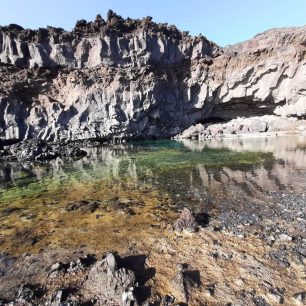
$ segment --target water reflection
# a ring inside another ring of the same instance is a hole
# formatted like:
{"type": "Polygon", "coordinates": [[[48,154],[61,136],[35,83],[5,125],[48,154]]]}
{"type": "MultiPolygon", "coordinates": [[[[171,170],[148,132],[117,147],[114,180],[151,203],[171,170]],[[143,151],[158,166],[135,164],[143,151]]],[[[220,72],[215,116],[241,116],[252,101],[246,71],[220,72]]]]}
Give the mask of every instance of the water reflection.
{"type": "Polygon", "coordinates": [[[57,180],[65,181],[73,179],[79,181],[85,181],[104,178],[118,180],[128,178],[136,184],[145,181],[165,187],[170,184],[175,185],[173,189],[187,188],[194,188],[194,184],[206,192],[226,189],[226,192],[231,192],[229,186],[244,186],[245,192],[253,194],[264,191],[274,191],[288,189],[292,191],[301,192],[305,188],[306,154],[306,138],[299,136],[286,136],[274,138],[231,139],[200,141],[183,140],[179,142],[169,141],[158,142],[136,143],[123,146],[91,148],[87,149],[88,155],[77,161],[57,159],[44,164],[26,163],[22,164],[18,163],[0,165],[0,187],[2,191],[10,186],[19,185],[25,185],[30,182],[48,177],[57,180]],[[207,163],[205,159],[201,160],[201,155],[205,156],[212,155],[209,149],[214,150],[214,154],[218,155],[218,150],[224,153],[224,149],[234,152],[257,152],[272,153],[273,159],[264,157],[261,163],[252,166],[251,160],[245,164],[239,160],[234,159],[229,164],[225,153],[224,166],[207,163]],[[190,160],[190,167],[174,168],[181,163],[190,160]],[[165,170],[164,164],[175,166],[165,170]]]}
{"type": "Polygon", "coordinates": [[[92,247],[111,248],[115,242],[119,248],[126,239],[126,231],[135,240],[143,239],[143,235],[156,235],[156,229],[150,226],[158,220],[172,220],[177,214],[177,209],[187,206],[193,209],[207,212],[216,218],[237,218],[245,213],[269,216],[270,211],[274,211],[279,202],[279,197],[273,193],[286,193],[303,194],[306,186],[306,137],[288,137],[247,139],[236,139],[201,141],[161,141],[129,144],[120,146],[91,148],[86,149],[89,154],[80,160],[58,159],[44,163],[21,163],[1,164],[0,169],[0,246],[8,252],[12,251],[21,253],[42,247],[64,245],[71,248],[85,243],[92,247]],[[83,200],[98,201],[99,207],[95,214],[67,211],[67,205],[83,200]],[[39,242],[32,246],[33,240],[39,242]],[[126,211],[133,212],[130,216],[126,211]]]}
{"type": "Polygon", "coordinates": [[[34,180],[41,180],[46,177],[50,177],[55,180],[65,181],[74,179],[80,181],[86,181],[99,178],[105,178],[117,180],[127,177],[136,184],[144,180],[167,185],[172,184],[178,184],[175,189],[184,188],[194,188],[194,183],[198,184],[197,188],[203,188],[207,193],[208,189],[230,192],[230,186],[244,186],[244,189],[253,194],[265,190],[271,191],[289,189],[293,191],[302,191],[306,184],[305,176],[306,166],[306,138],[298,136],[273,138],[231,139],[200,141],[183,140],[178,143],[169,141],[131,144],[127,146],[103,147],[87,149],[88,155],[77,161],[57,159],[44,164],[26,163],[22,164],[18,163],[0,165],[0,186],[1,190],[17,185],[25,186],[34,180]],[[264,160],[259,165],[243,164],[239,167],[239,158],[228,165],[225,159],[223,167],[203,163],[198,156],[210,154],[209,149],[215,150],[215,154],[222,150],[227,149],[233,152],[256,152],[273,153],[274,160],[264,160]],[[181,160],[196,157],[191,163],[190,167],[175,170],[171,168],[167,171],[156,171],[161,169],[157,167],[164,159],[168,152],[170,157],[167,163],[175,167],[181,160]],[[150,159],[150,155],[157,152],[161,152],[160,157],[150,159]],[[185,153],[180,160],[176,151],[185,153]],[[188,156],[185,151],[190,151],[188,156]],[[142,158],[138,159],[140,154],[142,158]]]}
{"type": "MultiPolygon", "coordinates": [[[[249,139],[226,139],[218,140],[214,139],[206,141],[194,141],[182,140],[181,142],[192,151],[202,151],[206,148],[220,149],[225,148],[237,152],[253,151],[268,152],[272,153],[275,159],[274,163],[264,163],[258,168],[252,168],[245,171],[234,171],[226,167],[214,174],[206,167],[197,166],[204,186],[210,186],[214,189],[219,189],[226,185],[231,186],[244,186],[244,190],[254,195],[264,191],[281,191],[304,192],[306,183],[306,138],[302,136],[283,136],[281,137],[264,137],[249,139]]],[[[229,193],[231,189],[227,187],[229,193]]]]}
{"type": "Polygon", "coordinates": [[[218,139],[212,139],[205,141],[201,141],[179,140],[184,146],[193,151],[202,151],[207,147],[215,149],[227,148],[227,149],[238,152],[251,151],[272,152],[275,158],[280,159],[287,163],[293,163],[296,168],[306,169],[306,136],[293,135],[291,136],[268,137],[248,138],[218,139]]]}

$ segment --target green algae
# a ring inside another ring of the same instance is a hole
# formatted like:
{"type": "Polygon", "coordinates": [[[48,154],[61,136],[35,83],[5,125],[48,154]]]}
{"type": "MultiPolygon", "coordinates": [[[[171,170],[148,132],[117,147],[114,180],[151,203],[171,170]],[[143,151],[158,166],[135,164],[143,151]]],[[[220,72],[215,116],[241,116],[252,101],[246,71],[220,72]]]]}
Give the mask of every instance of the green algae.
{"type": "Polygon", "coordinates": [[[169,220],[174,216],[172,211],[165,212],[157,209],[161,202],[166,206],[170,203],[167,197],[163,197],[157,190],[150,190],[146,188],[136,188],[131,184],[114,184],[110,187],[107,181],[100,180],[89,184],[73,184],[67,189],[63,188],[58,196],[59,202],[52,201],[48,195],[35,199],[23,199],[21,204],[13,205],[22,209],[0,216],[0,248],[7,253],[20,254],[28,252],[37,252],[46,247],[55,249],[64,247],[73,249],[85,244],[93,250],[106,250],[123,245],[128,231],[130,241],[141,239],[152,232],[150,225],[156,223],[156,218],[163,213],[169,220]],[[65,209],[67,204],[84,200],[99,201],[100,205],[94,213],[79,211],[81,210],[69,211],[65,209]],[[129,215],[125,213],[126,208],[133,210],[133,214],[129,215]]]}
{"type": "Polygon", "coordinates": [[[175,141],[160,141],[154,142],[134,143],[125,147],[102,148],[100,153],[93,150],[89,156],[77,161],[69,160],[63,161],[59,164],[35,165],[30,167],[40,173],[40,177],[27,176],[25,171],[20,171],[20,176],[14,182],[0,184],[0,250],[17,254],[21,254],[25,252],[37,252],[44,247],[55,248],[61,247],[74,248],[86,244],[92,251],[106,249],[120,248],[122,243],[126,242],[128,232],[129,243],[142,239],[147,239],[151,236],[158,236],[161,219],[170,222],[176,215],[176,192],[189,193],[181,186],[186,186],[191,172],[199,166],[211,169],[220,169],[227,167],[236,170],[251,171],[258,166],[273,164],[274,160],[272,153],[252,152],[237,152],[226,149],[213,149],[205,147],[202,151],[192,151],[175,141]],[[70,203],[78,202],[83,200],[99,201],[100,207],[93,213],[83,213],[79,211],[68,212],[64,208],[70,203]],[[125,208],[128,202],[132,202],[133,215],[127,215],[121,208],[125,208]],[[173,189],[166,188],[168,184],[173,185],[173,189]],[[118,201],[122,204],[118,210],[118,201]]]}
{"type": "Polygon", "coordinates": [[[236,168],[240,168],[246,165],[258,165],[266,160],[272,161],[273,157],[272,153],[252,152],[234,152],[227,149],[211,149],[207,148],[204,152],[191,152],[187,150],[163,149],[150,151],[149,153],[143,154],[134,153],[136,162],[141,166],[145,167],[147,166],[154,169],[162,170],[162,168],[170,169],[173,168],[177,169],[179,168],[184,169],[191,168],[198,164],[209,167],[222,167],[227,166],[236,168]]]}
{"type": "MultiPolygon", "coordinates": [[[[162,142],[148,142],[127,150],[128,154],[124,155],[118,157],[117,172],[118,174],[116,178],[123,182],[131,178],[132,174],[127,170],[132,163],[135,166],[137,174],[141,177],[149,171],[153,171],[155,175],[165,175],[164,172],[174,171],[180,174],[193,168],[198,165],[213,168],[231,167],[234,169],[243,169],[246,167],[254,167],[268,161],[269,163],[273,162],[273,157],[272,153],[253,152],[236,152],[225,149],[214,149],[206,148],[201,152],[193,152],[174,142],[168,141],[162,142]]],[[[91,182],[101,179],[114,179],[113,171],[106,170],[107,166],[103,162],[95,168],[86,168],[81,171],[73,167],[68,163],[63,171],[65,175],[53,175],[53,173],[39,180],[32,178],[27,178],[23,172],[22,177],[19,179],[21,183],[8,187],[0,187],[0,192],[1,196],[0,203],[7,203],[11,201],[20,199],[53,196],[61,193],[62,188],[67,188],[77,182],[91,182]]]]}

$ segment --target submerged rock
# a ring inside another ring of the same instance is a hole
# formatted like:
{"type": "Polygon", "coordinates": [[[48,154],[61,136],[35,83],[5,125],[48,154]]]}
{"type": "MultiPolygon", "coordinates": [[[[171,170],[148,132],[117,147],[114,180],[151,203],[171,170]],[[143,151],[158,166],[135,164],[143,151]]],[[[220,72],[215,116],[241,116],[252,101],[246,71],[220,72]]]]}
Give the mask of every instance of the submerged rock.
{"type": "Polygon", "coordinates": [[[66,206],[65,210],[69,212],[70,211],[79,210],[84,213],[92,213],[96,211],[100,205],[100,202],[98,201],[92,201],[82,200],[82,201],[74,203],[70,203],[66,206]]]}

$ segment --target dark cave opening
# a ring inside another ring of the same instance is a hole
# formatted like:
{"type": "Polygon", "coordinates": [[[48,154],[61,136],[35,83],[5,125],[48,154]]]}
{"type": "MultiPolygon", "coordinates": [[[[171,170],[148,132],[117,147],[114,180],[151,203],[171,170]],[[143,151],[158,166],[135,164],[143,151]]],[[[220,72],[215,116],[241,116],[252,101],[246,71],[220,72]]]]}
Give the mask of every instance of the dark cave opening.
{"type": "Polygon", "coordinates": [[[229,121],[230,120],[225,119],[225,118],[214,116],[211,117],[203,118],[197,121],[196,124],[208,124],[225,123],[229,121]]]}

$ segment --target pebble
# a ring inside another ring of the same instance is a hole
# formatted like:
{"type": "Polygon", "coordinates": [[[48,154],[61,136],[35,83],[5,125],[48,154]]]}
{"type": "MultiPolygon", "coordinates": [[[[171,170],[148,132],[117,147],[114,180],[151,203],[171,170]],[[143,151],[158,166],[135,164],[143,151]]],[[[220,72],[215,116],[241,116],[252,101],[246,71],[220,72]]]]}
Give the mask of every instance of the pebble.
{"type": "Polygon", "coordinates": [[[290,236],[285,234],[282,234],[278,236],[278,239],[282,241],[291,241],[294,239],[290,236]]]}
{"type": "Polygon", "coordinates": [[[293,296],[295,300],[303,303],[306,302],[306,291],[302,291],[304,292],[300,292],[293,295],[295,296],[293,296]]]}

